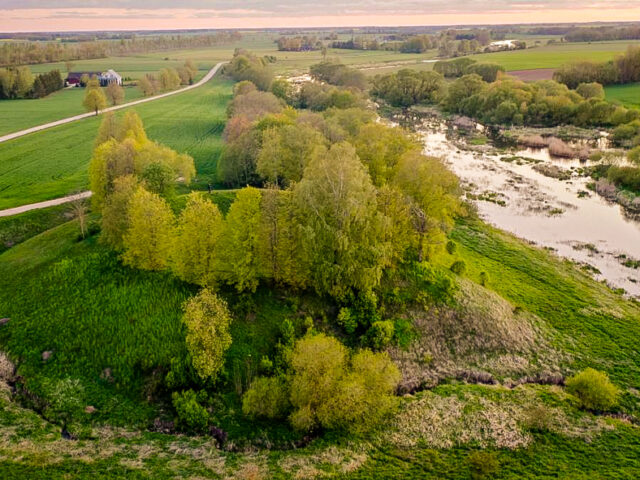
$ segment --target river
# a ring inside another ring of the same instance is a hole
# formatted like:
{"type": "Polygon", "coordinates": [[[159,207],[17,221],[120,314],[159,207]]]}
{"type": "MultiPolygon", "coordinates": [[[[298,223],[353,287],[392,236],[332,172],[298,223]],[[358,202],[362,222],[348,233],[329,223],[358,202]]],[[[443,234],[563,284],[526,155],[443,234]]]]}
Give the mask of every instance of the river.
{"type": "Polygon", "coordinates": [[[418,130],[424,141],[426,154],[443,158],[457,175],[478,209],[481,218],[493,225],[543,247],[553,249],[558,255],[572,260],[586,267],[596,279],[606,281],[611,287],[624,289],[630,296],[640,297],[640,268],[633,268],[634,260],[640,260],[640,222],[626,214],[622,208],[586,188],[591,179],[580,174],[580,167],[587,165],[577,160],[552,158],[546,149],[513,151],[508,154],[461,149],[448,139],[446,126],[440,122],[426,121],[418,130]],[[543,175],[535,165],[554,165],[571,173],[570,178],[558,179],[543,175]],[[527,158],[534,159],[541,163],[523,160],[527,158]],[[524,157],[517,161],[512,157],[524,157]]]}

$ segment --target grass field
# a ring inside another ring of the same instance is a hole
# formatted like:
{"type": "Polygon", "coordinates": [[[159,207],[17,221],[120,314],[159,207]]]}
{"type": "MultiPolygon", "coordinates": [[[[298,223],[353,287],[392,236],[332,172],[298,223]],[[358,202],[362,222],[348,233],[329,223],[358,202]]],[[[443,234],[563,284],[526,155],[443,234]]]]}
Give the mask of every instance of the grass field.
{"type": "MultiPolygon", "coordinates": [[[[169,357],[184,348],[179,318],[180,304],[194,289],[163,274],[136,271],[125,267],[93,237],[79,242],[76,222],[70,222],[35,237],[0,255],[0,311],[11,317],[11,322],[0,330],[0,344],[22,360],[20,372],[32,390],[46,397],[51,381],[78,381],[76,392],[80,404],[98,408],[91,416],[80,412],[80,421],[93,423],[94,432],[78,442],[62,441],[58,427],[0,395],[0,475],[4,478],[176,478],[312,478],[320,474],[343,479],[470,479],[472,453],[482,451],[496,460],[496,471],[482,478],[515,479],[577,478],[585,480],[635,478],[640,474],[640,431],[634,425],[577,410],[574,400],[555,386],[523,386],[513,389],[496,386],[465,385],[453,382],[402,400],[400,411],[378,430],[366,437],[333,435],[322,436],[306,447],[288,450],[258,448],[249,453],[220,451],[208,437],[188,437],[115,429],[102,422],[134,428],[154,418],[152,409],[139,394],[152,382],[154,365],[165,365],[169,357]],[[526,410],[534,401],[553,411],[552,429],[528,430],[526,410]],[[104,368],[111,368],[116,380],[110,383],[99,378],[104,368]],[[52,350],[52,359],[42,362],[41,352],[52,350]]],[[[638,354],[636,346],[640,308],[616,295],[559,259],[478,222],[459,223],[452,235],[473,279],[482,271],[490,272],[490,286],[520,308],[539,314],[565,342],[561,343],[574,355],[576,369],[588,364],[611,372],[614,381],[625,388],[638,383],[638,354]]],[[[276,291],[260,290],[234,304],[233,346],[228,359],[243,359],[271,348],[278,323],[296,311],[276,291]]],[[[251,426],[239,423],[241,414],[220,418],[218,425],[238,434],[251,426]]],[[[273,441],[272,432],[262,430],[263,445],[273,441]]]]}
{"type": "MultiPolygon", "coordinates": [[[[42,124],[80,114],[86,111],[82,104],[86,90],[79,88],[65,88],[44,98],[36,99],[0,100],[0,135],[11,133],[42,124]]],[[[142,97],[140,90],[134,87],[125,87],[125,103],[142,97]]]]}
{"type": "Polygon", "coordinates": [[[614,59],[619,54],[624,52],[630,44],[637,45],[639,41],[617,41],[613,42],[579,43],[559,43],[523,50],[482,54],[470,57],[480,62],[490,62],[497,63],[505,67],[507,71],[543,68],[557,68],[566,63],[584,60],[602,62],[614,59]]]}
{"type": "Polygon", "coordinates": [[[640,83],[634,83],[636,84],[620,85],[614,85],[606,87],[605,90],[607,100],[620,102],[623,105],[630,108],[640,108],[640,83]]]}
{"type": "MultiPolygon", "coordinates": [[[[87,187],[87,169],[93,147],[93,143],[101,118],[97,117],[60,126],[0,144],[0,208],[8,208],[58,197],[87,187]]],[[[218,153],[222,143],[221,135],[226,119],[226,106],[231,96],[231,83],[217,77],[205,85],[196,89],[170,97],[134,107],[143,119],[148,136],[181,152],[187,152],[194,157],[199,175],[207,180],[215,171],[218,153]]]]}

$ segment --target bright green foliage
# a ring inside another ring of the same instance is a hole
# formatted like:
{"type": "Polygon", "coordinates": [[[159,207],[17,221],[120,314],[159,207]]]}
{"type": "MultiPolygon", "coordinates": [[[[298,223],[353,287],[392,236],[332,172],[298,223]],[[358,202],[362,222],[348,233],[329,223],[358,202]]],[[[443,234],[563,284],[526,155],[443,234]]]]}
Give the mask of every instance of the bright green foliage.
{"type": "Polygon", "coordinates": [[[596,82],[590,83],[582,83],[576,88],[576,92],[586,99],[594,98],[601,99],[605,99],[605,93],[604,89],[602,85],[596,82]]]}
{"type": "Polygon", "coordinates": [[[374,185],[379,186],[385,184],[392,176],[395,168],[402,156],[410,150],[419,150],[419,145],[403,131],[399,128],[393,128],[377,123],[372,123],[364,126],[360,129],[353,142],[358,156],[363,163],[367,166],[374,185]]]}
{"type": "Polygon", "coordinates": [[[133,175],[125,175],[115,179],[112,193],[107,198],[102,211],[100,240],[111,246],[114,250],[122,250],[123,246],[123,238],[129,226],[129,218],[127,214],[131,200],[138,188],[139,184],[138,179],[133,175]]]}
{"type": "Polygon", "coordinates": [[[224,354],[231,344],[232,340],[229,331],[229,327],[232,320],[226,302],[207,289],[203,289],[199,294],[186,302],[183,320],[187,328],[186,343],[192,359],[193,366],[200,377],[204,379],[215,379],[217,374],[224,364],[224,354]]]}
{"type": "Polygon", "coordinates": [[[346,295],[351,289],[366,290],[373,288],[378,284],[386,261],[385,247],[382,242],[381,219],[377,209],[375,188],[351,145],[342,143],[331,146],[330,150],[318,154],[310,162],[305,172],[303,180],[295,187],[294,196],[302,225],[305,254],[311,265],[311,279],[317,291],[339,297],[346,295]]]}
{"type": "Polygon", "coordinates": [[[590,410],[605,411],[609,410],[617,404],[620,391],[616,386],[611,383],[607,374],[591,368],[588,368],[570,378],[566,382],[567,391],[578,398],[583,407],[590,410]]]}
{"type": "Polygon", "coordinates": [[[490,478],[498,472],[500,466],[495,453],[479,451],[477,452],[473,452],[469,457],[469,461],[471,472],[471,476],[473,480],[479,480],[487,478],[490,478]]]}
{"type": "Polygon", "coordinates": [[[173,246],[172,263],[172,270],[183,280],[203,286],[215,286],[217,279],[217,259],[224,255],[220,249],[220,241],[224,225],[222,216],[217,206],[197,192],[189,196],[186,207],[182,211],[179,217],[173,246]]]}
{"type": "Polygon", "coordinates": [[[284,191],[273,188],[268,188],[262,192],[261,211],[261,217],[259,245],[261,276],[274,280],[279,283],[301,288],[305,287],[308,282],[308,262],[304,257],[301,248],[298,221],[292,200],[292,193],[289,189],[284,191]]]}
{"type": "Polygon", "coordinates": [[[135,160],[137,146],[132,139],[128,139],[119,144],[115,139],[110,139],[96,148],[89,166],[90,188],[93,193],[92,198],[92,204],[94,208],[99,211],[104,204],[106,198],[111,192],[113,188],[113,182],[117,177],[135,173],[135,160]]]}
{"type": "Polygon", "coordinates": [[[466,269],[466,263],[462,260],[457,260],[451,265],[450,270],[454,273],[458,275],[461,275],[465,273],[466,269]]]}
{"type": "Polygon", "coordinates": [[[336,339],[322,335],[305,337],[297,342],[291,359],[292,375],[291,392],[290,397],[294,410],[290,417],[291,424],[297,429],[310,430],[318,426],[333,429],[355,431],[364,431],[376,424],[396,405],[393,392],[400,379],[400,372],[386,354],[372,352],[365,350],[355,354],[350,360],[347,349],[336,339]]]}
{"type": "Polygon", "coordinates": [[[180,392],[173,392],[172,397],[172,402],[177,414],[177,423],[183,430],[201,433],[205,432],[209,419],[209,415],[207,411],[198,401],[197,394],[192,390],[180,392]]]}
{"type": "Polygon", "coordinates": [[[282,377],[259,377],[253,381],[250,388],[244,395],[242,401],[242,410],[245,415],[270,419],[277,419],[285,417],[290,406],[289,402],[287,385],[282,377]]]}
{"type": "Polygon", "coordinates": [[[124,253],[122,257],[125,264],[147,270],[162,270],[168,266],[174,228],[174,215],[167,202],[157,195],[147,191],[140,186],[131,198],[129,208],[127,212],[129,227],[123,239],[124,253]]]}
{"type": "Polygon", "coordinates": [[[436,103],[440,98],[445,87],[445,81],[443,77],[440,73],[433,71],[417,71],[408,69],[404,69],[399,72],[383,76],[377,76],[373,82],[372,95],[376,96],[385,100],[393,106],[406,108],[418,104],[436,103]]]}
{"type": "Polygon", "coordinates": [[[94,111],[97,115],[99,111],[107,107],[107,99],[102,89],[98,88],[91,88],[87,87],[87,90],[83,101],[83,105],[87,111],[94,111]]]}
{"type": "Polygon", "coordinates": [[[389,320],[382,320],[373,323],[367,332],[367,340],[369,345],[373,348],[377,350],[383,349],[391,344],[394,338],[395,330],[394,323],[389,320]]]}
{"type": "Polygon", "coordinates": [[[447,242],[444,231],[453,225],[453,219],[463,211],[459,196],[459,187],[458,178],[444,165],[440,159],[425,156],[417,152],[410,152],[400,160],[394,181],[398,188],[412,199],[411,211],[413,219],[414,227],[419,236],[419,249],[420,257],[431,255],[447,242]]]}
{"type": "Polygon", "coordinates": [[[148,191],[155,193],[163,197],[168,198],[173,196],[175,189],[175,174],[172,168],[168,165],[161,163],[151,163],[145,166],[140,175],[141,180],[148,191]]]}
{"type": "Polygon", "coordinates": [[[234,285],[238,291],[256,291],[260,276],[260,254],[261,194],[259,190],[251,187],[247,187],[239,191],[234,202],[231,206],[225,222],[222,244],[222,251],[224,252],[222,277],[229,283],[234,285]]]}
{"type": "Polygon", "coordinates": [[[302,125],[285,125],[278,128],[269,128],[263,132],[261,149],[256,162],[256,171],[263,178],[273,183],[287,185],[291,183],[300,181],[308,161],[313,155],[315,150],[324,145],[323,137],[318,131],[310,126],[302,125]]]}

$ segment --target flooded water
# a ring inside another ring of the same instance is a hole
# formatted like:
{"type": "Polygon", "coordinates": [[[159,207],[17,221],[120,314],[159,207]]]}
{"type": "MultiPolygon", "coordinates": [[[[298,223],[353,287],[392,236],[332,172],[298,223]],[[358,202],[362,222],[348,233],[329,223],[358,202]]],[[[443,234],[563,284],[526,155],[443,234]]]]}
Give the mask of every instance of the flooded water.
{"type": "Polygon", "coordinates": [[[622,207],[608,201],[587,188],[590,178],[581,175],[580,168],[587,164],[576,160],[553,159],[546,149],[530,149],[504,154],[484,153],[460,149],[447,139],[445,125],[425,123],[419,130],[424,140],[426,154],[444,158],[468,190],[482,218],[495,226],[541,246],[553,249],[557,254],[587,266],[597,280],[604,280],[612,287],[624,289],[629,295],[640,297],[640,269],[632,268],[634,259],[640,261],[640,221],[625,214],[622,207]],[[550,167],[562,178],[552,178],[539,172],[550,167]]]}

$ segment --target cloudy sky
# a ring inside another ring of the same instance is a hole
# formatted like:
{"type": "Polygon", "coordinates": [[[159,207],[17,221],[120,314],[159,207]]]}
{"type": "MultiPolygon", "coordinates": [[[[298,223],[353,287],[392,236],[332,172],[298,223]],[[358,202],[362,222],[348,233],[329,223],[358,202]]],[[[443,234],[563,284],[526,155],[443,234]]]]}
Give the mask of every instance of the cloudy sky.
{"type": "Polygon", "coordinates": [[[0,31],[128,30],[133,29],[284,27],[327,26],[480,24],[615,21],[640,21],[640,0],[349,0],[148,0],[0,0],[0,31]]]}

